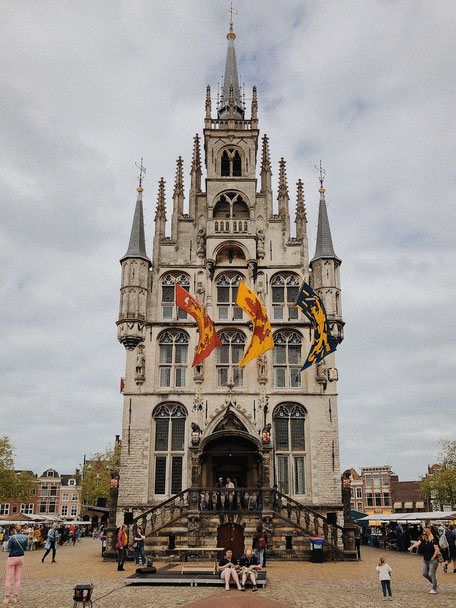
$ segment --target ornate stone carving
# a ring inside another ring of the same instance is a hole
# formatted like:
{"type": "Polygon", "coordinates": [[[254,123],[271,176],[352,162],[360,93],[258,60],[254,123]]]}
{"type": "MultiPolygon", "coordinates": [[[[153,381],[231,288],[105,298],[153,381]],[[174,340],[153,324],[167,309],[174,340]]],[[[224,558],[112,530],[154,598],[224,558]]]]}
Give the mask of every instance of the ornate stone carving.
{"type": "Polygon", "coordinates": [[[141,385],[145,380],[145,361],[146,361],[144,352],[145,346],[141,344],[137,346],[136,366],[136,370],[135,381],[137,385],[141,385]]]}

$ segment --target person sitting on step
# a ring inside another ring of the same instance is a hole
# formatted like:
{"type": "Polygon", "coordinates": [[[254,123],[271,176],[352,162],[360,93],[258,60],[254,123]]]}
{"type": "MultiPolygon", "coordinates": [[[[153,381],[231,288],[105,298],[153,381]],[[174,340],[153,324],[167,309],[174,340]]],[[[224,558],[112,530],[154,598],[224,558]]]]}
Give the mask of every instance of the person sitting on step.
{"type": "Polygon", "coordinates": [[[258,559],[252,552],[249,548],[245,553],[240,559],[239,564],[241,568],[242,578],[242,591],[245,591],[245,584],[247,579],[250,578],[253,586],[253,591],[255,592],[258,590],[256,582],[257,575],[257,571],[262,569],[258,559]]]}
{"type": "Polygon", "coordinates": [[[225,555],[219,562],[218,570],[220,573],[221,579],[225,581],[225,590],[228,591],[229,589],[230,581],[231,577],[236,584],[239,591],[241,588],[239,581],[237,570],[239,568],[237,560],[232,556],[232,550],[228,547],[226,550],[225,555]]]}

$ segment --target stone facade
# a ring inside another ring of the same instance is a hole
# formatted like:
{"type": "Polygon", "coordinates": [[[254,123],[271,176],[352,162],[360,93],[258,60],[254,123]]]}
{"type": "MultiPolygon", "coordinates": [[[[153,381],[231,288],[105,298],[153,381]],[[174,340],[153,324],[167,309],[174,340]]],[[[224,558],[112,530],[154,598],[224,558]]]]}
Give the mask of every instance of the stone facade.
{"type": "MultiPolygon", "coordinates": [[[[308,281],[324,301],[333,335],[339,343],[344,336],[340,297],[340,259],[320,247],[310,262],[302,181],[298,180],[294,237],[290,227],[289,197],[285,161],[279,163],[278,213],[274,215],[268,137],[259,138],[257,93],[254,86],[250,117],[246,118],[236,82],[228,87],[227,73],[233,74],[234,33],[230,32],[224,90],[215,118],[208,86],[203,136],[204,162],[201,157],[200,136],[195,135],[188,203],[188,214],[184,214],[183,161],[178,159],[174,188],[170,238],[165,235],[166,220],[165,183],[161,178],[159,186],[152,259],[146,254],[142,213],[142,186],[139,191],[129,248],[122,260],[121,291],[118,337],[126,348],[126,363],[118,508],[118,524],[126,511],[139,512],[164,501],[188,487],[212,487],[219,476],[236,478],[239,487],[270,487],[277,482],[281,492],[324,513],[341,509],[336,367],[333,353],[320,364],[299,373],[314,335],[309,321],[294,305],[301,281],[308,281]],[[236,366],[249,342],[252,328],[250,318],[235,305],[238,281],[244,282],[260,297],[270,318],[276,347],[240,369],[236,366]],[[199,366],[191,368],[198,337],[195,321],[181,312],[175,304],[175,284],[183,285],[207,310],[223,343],[199,366]],[[207,176],[202,184],[202,162],[207,176]]],[[[323,237],[331,239],[327,222],[324,188],[320,187],[320,216],[323,237]]]]}

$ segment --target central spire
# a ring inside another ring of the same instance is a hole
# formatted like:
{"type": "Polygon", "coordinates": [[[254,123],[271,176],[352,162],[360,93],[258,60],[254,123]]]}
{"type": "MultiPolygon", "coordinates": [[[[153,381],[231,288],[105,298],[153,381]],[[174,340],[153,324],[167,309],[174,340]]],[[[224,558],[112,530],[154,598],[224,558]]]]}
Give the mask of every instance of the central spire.
{"type": "Polygon", "coordinates": [[[242,100],[238,74],[236,56],[234,42],[236,36],[233,30],[233,22],[230,20],[230,29],[227,35],[228,44],[224,80],[218,112],[218,118],[228,118],[230,113],[230,91],[232,91],[232,98],[234,98],[234,117],[244,119],[244,110],[242,100]]]}

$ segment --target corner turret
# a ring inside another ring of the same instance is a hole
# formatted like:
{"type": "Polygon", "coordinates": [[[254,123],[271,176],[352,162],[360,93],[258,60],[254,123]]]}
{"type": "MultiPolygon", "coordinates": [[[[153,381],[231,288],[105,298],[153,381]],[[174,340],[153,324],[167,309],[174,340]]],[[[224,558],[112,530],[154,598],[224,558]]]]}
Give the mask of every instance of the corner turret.
{"type": "Polygon", "coordinates": [[[129,245],[126,254],[121,258],[122,272],[119,317],[117,322],[118,330],[118,340],[129,350],[133,350],[140,342],[144,341],[144,326],[146,319],[146,307],[148,283],[148,271],[151,266],[151,262],[146,252],[142,198],[142,178],[145,171],[141,161],[140,174],[140,184],[137,190],[137,201],[132,226],[129,245]]]}

